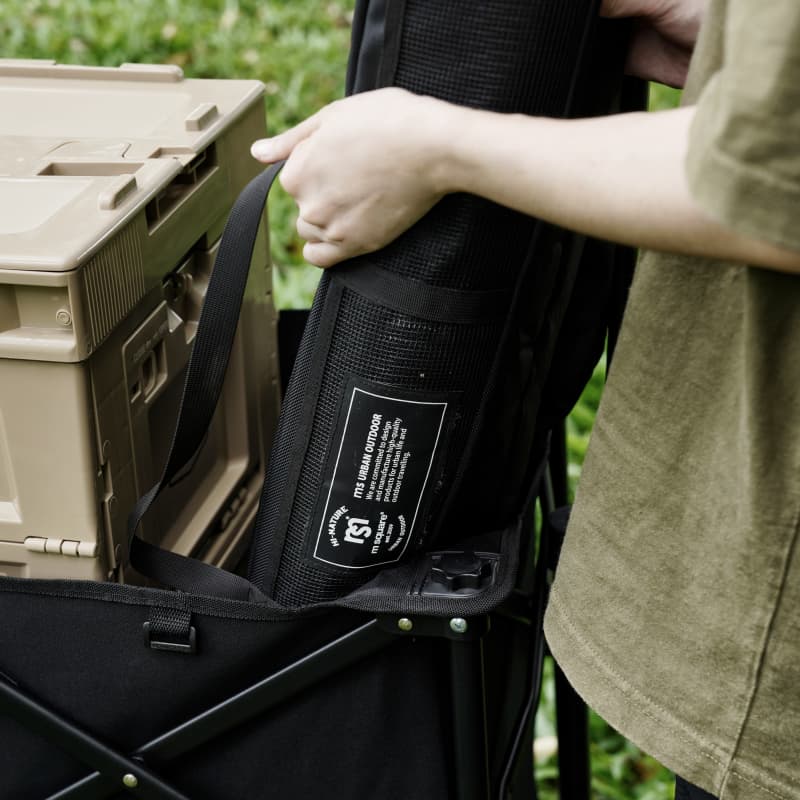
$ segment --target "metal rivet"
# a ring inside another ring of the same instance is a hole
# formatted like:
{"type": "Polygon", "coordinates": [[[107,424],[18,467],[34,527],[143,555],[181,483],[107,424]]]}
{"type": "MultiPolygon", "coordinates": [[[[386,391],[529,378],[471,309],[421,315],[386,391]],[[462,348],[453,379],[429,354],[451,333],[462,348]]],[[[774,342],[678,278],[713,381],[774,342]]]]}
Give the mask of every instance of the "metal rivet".
{"type": "Polygon", "coordinates": [[[466,620],[462,618],[454,618],[450,620],[450,627],[453,632],[457,633],[462,634],[466,632],[468,628],[468,624],[466,620]]]}
{"type": "Polygon", "coordinates": [[[402,618],[398,620],[398,628],[403,631],[408,631],[412,630],[413,626],[412,620],[406,618],[402,618]]]}
{"type": "Polygon", "coordinates": [[[128,788],[136,788],[138,785],[138,780],[136,776],[132,773],[128,773],[123,776],[122,783],[128,788]]]}

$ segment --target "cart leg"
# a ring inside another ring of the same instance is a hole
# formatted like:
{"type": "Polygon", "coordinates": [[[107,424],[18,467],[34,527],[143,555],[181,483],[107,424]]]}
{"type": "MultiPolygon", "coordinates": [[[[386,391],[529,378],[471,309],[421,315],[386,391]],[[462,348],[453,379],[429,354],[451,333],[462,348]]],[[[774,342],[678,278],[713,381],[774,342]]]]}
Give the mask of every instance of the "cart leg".
{"type": "Polygon", "coordinates": [[[556,715],[559,746],[558,756],[559,772],[559,788],[561,800],[590,800],[590,770],[588,740],[588,714],[587,707],[573,689],[560,669],[556,665],[555,674],[556,706],[556,715]]]}
{"type": "Polygon", "coordinates": [[[488,800],[489,795],[488,760],[486,733],[486,717],[484,687],[483,648],[481,639],[462,642],[450,641],[450,649],[453,739],[454,747],[454,774],[457,800],[488,800]]]}
{"type": "MultiPolygon", "coordinates": [[[[588,729],[588,709],[569,683],[560,668],[556,665],[555,674],[556,716],[559,747],[558,755],[560,800],[589,800],[591,786],[588,729]]],[[[564,423],[553,431],[550,460],[551,491],[547,504],[557,508],[566,506],[568,501],[566,432],[564,423]]],[[[551,569],[555,570],[562,543],[563,530],[552,530],[553,539],[550,543],[552,563],[551,569]]]]}

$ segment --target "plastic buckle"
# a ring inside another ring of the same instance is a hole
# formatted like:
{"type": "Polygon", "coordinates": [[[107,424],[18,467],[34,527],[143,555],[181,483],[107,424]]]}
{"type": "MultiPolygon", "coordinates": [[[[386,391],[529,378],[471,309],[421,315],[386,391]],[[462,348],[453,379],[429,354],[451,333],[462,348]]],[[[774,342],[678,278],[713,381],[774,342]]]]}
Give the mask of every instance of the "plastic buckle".
{"type": "Polygon", "coordinates": [[[188,641],[180,641],[157,639],[153,638],[154,635],[151,629],[151,623],[148,621],[143,624],[143,629],[145,645],[151,649],[156,650],[186,654],[195,653],[197,648],[196,643],[196,630],[194,626],[189,626],[188,633],[188,641]]]}

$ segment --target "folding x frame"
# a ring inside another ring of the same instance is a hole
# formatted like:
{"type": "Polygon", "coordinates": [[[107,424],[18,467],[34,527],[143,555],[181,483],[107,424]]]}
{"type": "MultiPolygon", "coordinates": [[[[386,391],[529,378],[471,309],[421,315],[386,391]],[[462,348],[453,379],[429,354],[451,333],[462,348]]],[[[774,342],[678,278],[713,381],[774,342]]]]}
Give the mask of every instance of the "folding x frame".
{"type": "MultiPolygon", "coordinates": [[[[563,430],[553,432],[549,465],[539,493],[543,523],[537,552],[534,537],[528,537],[520,558],[528,573],[507,601],[487,616],[452,619],[414,616],[412,632],[408,621],[393,615],[371,617],[354,613],[354,628],[245,689],[144,744],[132,753],[122,753],[26,693],[12,678],[0,673],[0,714],[5,714],[85,765],[90,774],[51,795],[47,800],[105,800],[127,790],[134,797],[156,800],[190,800],[163,779],[148,764],[164,764],[190,752],[367,657],[393,644],[399,636],[428,636],[446,640],[450,663],[453,800],[506,800],[513,770],[538,705],[546,646],[542,632],[543,616],[566,522],[567,480],[565,435],[563,430]],[[510,618],[530,631],[529,682],[513,728],[503,774],[491,787],[488,756],[483,643],[494,615],[510,618]]],[[[556,698],[561,798],[589,800],[588,724],[586,708],[556,667],[556,698]]]]}
{"type": "MultiPolygon", "coordinates": [[[[293,696],[392,644],[400,636],[432,636],[447,639],[451,670],[453,784],[457,800],[486,800],[491,797],[505,798],[510,777],[528,725],[532,724],[540,693],[542,666],[545,649],[541,628],[548,588],[548,575],[553,573],[560,543],[556,527],[544,525],[532,593],[517,590],[496,612],[530,628],[532,667],[525,705],[520,709],[500,786],[490,788],[485,708],[483,640],[491,622],[489,616],[448,619],[415,616],[411,634],[408,620],[391,615],[368,618],[360,614],[358,626],[300,659],[139,747],[133,754],[121,753],[28,695],[8,677],[0,675],[0,711],[86,765],[92,773],[52,795],[47,800],[105,800],[126,789],[135,797],[157,800],[189,800],[160,777],[147,763],[166,763],[265,713],[293,696]]],[[[562,797],[576,800],[589,799],[586,710],[563,679],[557,679],[557,695],[562,797]]],[[[541,500],[544,519],[549,518],[554,507],[554,488],[548,476],[541,500]]]]}

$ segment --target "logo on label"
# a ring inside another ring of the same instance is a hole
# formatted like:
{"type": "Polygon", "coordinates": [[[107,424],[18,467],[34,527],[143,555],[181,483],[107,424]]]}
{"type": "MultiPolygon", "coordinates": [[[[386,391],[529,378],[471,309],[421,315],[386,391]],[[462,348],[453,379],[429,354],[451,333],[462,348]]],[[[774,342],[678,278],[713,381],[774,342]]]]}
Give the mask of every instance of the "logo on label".
{"type": "Polygon", "coordinates": [[[332,551],[337,548],[341,548],[349,555],[345,556],[353,563],[368,563],[379,558],[386,557],[403,547],[407,539],[407,524],[404,515],[391,516],[383,511],[379,512],[377,522],[373,523],[369,518],[350,516],[348,505],[342,505],[333,511],[326,522],[326,540],[332,551]]]}
{"type": "Polygon", "coordinates": [[[373,534],[368,520],[354,517],[349,518],[344,537],[344,541],[356,544],[363,545],[368,538],[373,534]]]}

